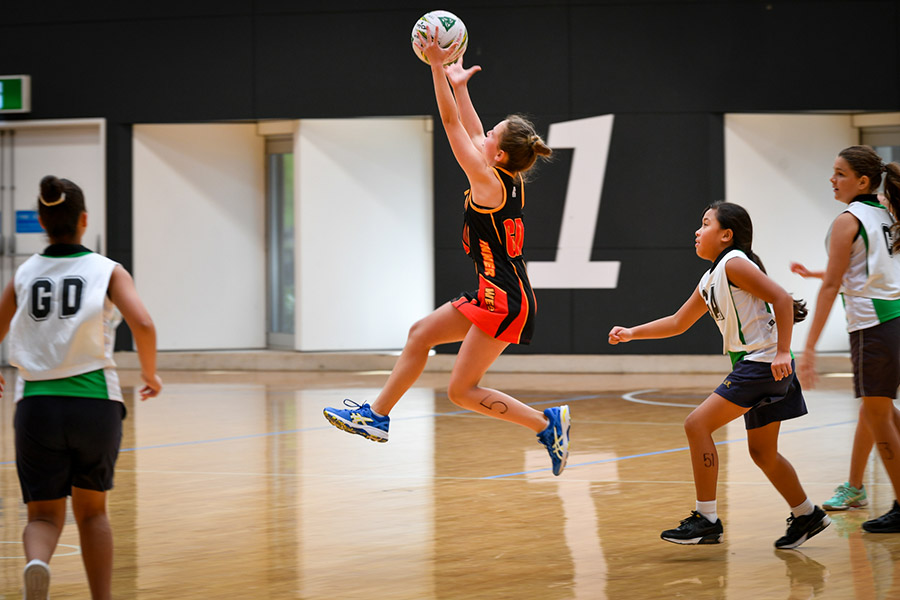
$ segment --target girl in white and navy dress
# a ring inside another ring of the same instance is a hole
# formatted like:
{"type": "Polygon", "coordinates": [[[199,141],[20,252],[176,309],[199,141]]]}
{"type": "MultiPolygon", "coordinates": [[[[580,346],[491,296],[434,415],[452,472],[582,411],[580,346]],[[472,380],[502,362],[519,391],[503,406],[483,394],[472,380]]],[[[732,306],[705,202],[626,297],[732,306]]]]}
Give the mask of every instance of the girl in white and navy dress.
{"type": "Polygon", "coordinates": [[[156,372],[156,339],[154,325],[136,292],[132,278],[121,265],[80,245],[88,224],[82,190],[72,182],[47,175],[41,182],[37,213],[50,241],[48,248],[24,261],[0,296],[0,340],[9,337],[9,363],[18,369],[14,395],[16,406],[14,421],[17,471],[29,521],[22,536],[27,563],[24,572],[25,598],[47,599],[50,576],[49,564],[66,520],[67,497],[72,496],[72,509],[82,542],[81,552],[93,600],[111,598],[113,539],[106,511],[107,490],[111,489],[126,410],[113,359],[114,337],[122,313],[134,336],[145,386],[139,391],[142,399],[158,395],[162,384],[156,372]]]}
{"type": "Polygon", "coordinates": [[[792,466],[778,451],[777,441],[781,421],[805,415],[807,411],[800,386],[794,373],[790,345],[793,323],[806,317],[806,308],[767,276],[760,260],[752,251],[752,223],[745,209],[732,203],[720,202],[707,207],[695,236],[696,254],[714,264],[703,276],[696,290],[675,314],[633,327],[614,326],[609,333],[609,343],[615,344],[636,339],[655,339],[675,336],[687,331],[706,311],[714,318],[723,338],[723,350],[732,358],[733,370],[709,397],[690,413],[685,422],[697,496],[696,509],[676,528],[661,532],[661,539],[680,544],[708,544],[722,542],[724,529],[717,514],[716,491],[719,460],[711,433],[742,415],[747,429],[749,452],[754,461],[790,506],[791,514],[786,533],[774,543],[777,548],[794,548],[824,529],[831,522],[823,510],[810,502],[792,466]]]}
{"type": "Polygon", "coordinates": [[[862,399],[851,459],[850,480],[835,490],[834,507],[841,509],[869,503],[862,485],[862,473],[873,445],[877,448],[893,487],[895,499],[890,510],[880,517],[863,522],[862,528],[871,533],[896,533],[900,530],[900,413],[893,403],[900,385],[900,227],[896,218],[900,211],[900,163],[884,164],[880,156],[870,146],[852,146],[842,150],[835,159],[831,181],[835,198],[848,206],[832,223],[827,236],[828,262],[824,273],[811,273],[801,265],[794,265],[792,270],[806,276],[820,276],[822,282],[804,351],[799,361],[798,373],[806,386],[815,385],[816,345],[837,295],[842,296],[850,339],[855,395],[862,399]],[[880,203],[877,194],[883,176],[886,205],[880,203]]]}

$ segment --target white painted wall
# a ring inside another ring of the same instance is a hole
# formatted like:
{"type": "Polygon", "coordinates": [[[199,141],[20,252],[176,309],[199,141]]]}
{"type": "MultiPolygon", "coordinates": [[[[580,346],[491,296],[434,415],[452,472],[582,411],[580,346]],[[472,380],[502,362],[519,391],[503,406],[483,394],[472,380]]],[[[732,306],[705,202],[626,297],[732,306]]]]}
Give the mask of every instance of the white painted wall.
{"type": "MultiPolygon", "coordinates": [[[[795,327],[792,344],[795,353],[804,347],[820,283],[817,279],[805,280],[789,271],[791,261],[801,262],[811,269],[823,270],[827,261],[824,239],[831,222],[845,206],[834,199],[829,180],[834,159],[842,148],[858,143],[859,132],[848,115],[761,115],[729,114],[725,123],[726,200],[742,205],[750,213],[754,226],[754,252],[760,256],[770,276],[797,298],[806,299],[811,315],[795,327]]],[[[819,351],[850,351],[842,303],[837,299],[817,347],[819,351]]]]}
{"type": "Polygon", "coordinates": [[[256,134],[256,124],[191,124],[187,125],[135,125],[133,138],[134,232],[134,267],[137,289],[156,322],[160,350],[219,349],[248,349],[265,347],[265,302],[264,139],[256,134]]]}
{"type": "Polygon", "coordinates": [[[297,299],[295,348],[302,351],[402,349],[410,324],[434,310],[432,154],[430,119],[416,118],[374,119],[301,120],[295,138],[295,170],[297,230],[297,299]]]}

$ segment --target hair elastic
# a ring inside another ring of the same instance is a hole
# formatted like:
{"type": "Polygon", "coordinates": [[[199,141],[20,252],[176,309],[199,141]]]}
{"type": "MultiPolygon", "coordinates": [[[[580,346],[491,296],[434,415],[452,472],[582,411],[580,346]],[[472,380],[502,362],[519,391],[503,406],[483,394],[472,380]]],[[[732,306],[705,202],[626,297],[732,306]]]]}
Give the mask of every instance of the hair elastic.
{"type": "Polygon", "coordinates": [[[66,194],[63,192],[58,200],[51,202],[47,202],[42,196],[39,196],[39,201],[44,205],[48,207],[55,206],[64,202],[66,198],[66,194]]]}

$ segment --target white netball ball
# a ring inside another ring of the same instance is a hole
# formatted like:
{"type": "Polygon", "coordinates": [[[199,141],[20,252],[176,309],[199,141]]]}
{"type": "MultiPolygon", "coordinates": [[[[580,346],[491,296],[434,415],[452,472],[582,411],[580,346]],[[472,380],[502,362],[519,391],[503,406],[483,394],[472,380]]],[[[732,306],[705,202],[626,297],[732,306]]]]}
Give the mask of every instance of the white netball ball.
{"type": "Polygon", "coordinates": [[[435,10],[425,14],[417,21],[412,31],[411,41],[415,54],[428,65],[428,60],[417,45],[417,39],[421,39],[419,32],[430,37],[433,33],[436,25],[438,28],[438,42],[442,48],[448,48],[458,37],[460,41],[455,52],[446,60],[445,64],[450,64],[456,61],[463,53],[467,46],[468,36],[466,27],[459,17],[448,11],[442,10],[435,10]]]}

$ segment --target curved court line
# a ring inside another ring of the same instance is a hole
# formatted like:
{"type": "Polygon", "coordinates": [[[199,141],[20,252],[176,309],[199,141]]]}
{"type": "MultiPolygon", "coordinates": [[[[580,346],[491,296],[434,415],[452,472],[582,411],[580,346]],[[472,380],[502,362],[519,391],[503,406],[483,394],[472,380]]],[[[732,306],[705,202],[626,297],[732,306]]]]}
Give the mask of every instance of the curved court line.
{"type": "MultiPolygon", "coordinates": [[[[54,552],[54,557],[71,556],[81,554],[81,550],[80,546],[67,544],[57,543],[57,547],[64,547],[72,549],[72,551],[62,553],[54,552]]],[[[11,559],[25,559],[25,554],[14,556],[0,555],[0,560],[11,559]]],[[[13,544],[22,545],[22,541],[0,541],[0,544],[13,544]]]]}
{"type": "Polygon", "coordinates": [[[648,389],[646,390],[641,390],[627,393],[622,395],[622,399],[630,402],[649,405],[672,407],[696,408],[698,404],[685,404],[662,402],[641,399],[636,397],[636,395],[659,391],[655,389],[648,389]]]}

